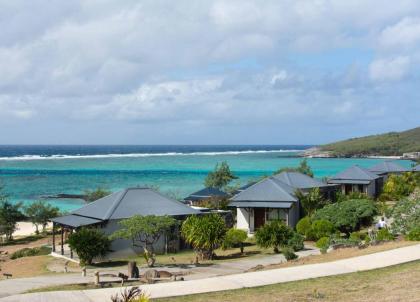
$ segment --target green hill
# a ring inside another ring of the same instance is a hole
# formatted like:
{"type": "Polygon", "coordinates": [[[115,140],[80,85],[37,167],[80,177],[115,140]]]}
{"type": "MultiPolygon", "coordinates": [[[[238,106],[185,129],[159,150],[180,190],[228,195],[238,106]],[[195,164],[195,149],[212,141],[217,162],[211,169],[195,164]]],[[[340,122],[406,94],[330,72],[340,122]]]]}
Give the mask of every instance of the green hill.
{"type": "Polygon", "coordinates": [[[383,155],[390,156],[399,156],[407,152],[420,152],[420,127],[401,132],[392,132],[378,135],[374,135],[350,139],[324,145],[320,146],[321,151],[331,151],[334,155],[346,157],[353,156],[383,155]]]}

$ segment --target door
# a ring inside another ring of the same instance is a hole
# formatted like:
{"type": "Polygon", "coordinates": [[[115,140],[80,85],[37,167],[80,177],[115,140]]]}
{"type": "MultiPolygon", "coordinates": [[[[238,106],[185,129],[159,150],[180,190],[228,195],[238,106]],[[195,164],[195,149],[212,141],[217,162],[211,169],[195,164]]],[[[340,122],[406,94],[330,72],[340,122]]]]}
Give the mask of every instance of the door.
{"type": "Polygon", "coordinates": [[[265,224],[265,208],[254,208],[254,228],[257,229],[265,224]]]}

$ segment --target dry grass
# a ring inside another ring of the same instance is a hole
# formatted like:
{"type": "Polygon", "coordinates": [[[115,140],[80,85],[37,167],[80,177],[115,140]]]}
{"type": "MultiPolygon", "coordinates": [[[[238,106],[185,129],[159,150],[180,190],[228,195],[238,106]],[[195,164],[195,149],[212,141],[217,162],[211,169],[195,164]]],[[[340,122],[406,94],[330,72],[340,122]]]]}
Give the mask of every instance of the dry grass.
{"type": "Polygon", "coordinates": [[[1,264],[2,273],[11,273],[14,279],[15,278],[32,277],[48,273],[47,266],[48,262],[54,259],[50,256],[43,255],[45,256],[37,256],[25,257],[19,258],[15,260],[10,260],[5,262],[1,264]]]}
{"type": "Polygon", "coordinates": [[[344,248],[333,251],[327,254],[315,255],[310,256],[287,262],[279,264],[267,266],[265,269],[270,269],[293,266],[319,263],[328,262],[359,256],[375,253],[398,248],[413,245],[419,242],[399,240],[401,241],[398,241],[385,242],[379,245],[372,246],[362,249],[356,247],[350,248],[344,248]]]}
{"type": "Polygon", "coordinates": [[[217,301],[232,302],[236,301],[245,302],[263,301],[268,302],[305,301],[350,301],[358,301],[373,302],[380,301],[384,302],[391,301],[420,301],[420,261],[403,264],[381,269],[335,276],[312,279],[260,287],[196,295],[161,299],[157,299],[153,301],[184,302],[194,302],[217,301]]]}

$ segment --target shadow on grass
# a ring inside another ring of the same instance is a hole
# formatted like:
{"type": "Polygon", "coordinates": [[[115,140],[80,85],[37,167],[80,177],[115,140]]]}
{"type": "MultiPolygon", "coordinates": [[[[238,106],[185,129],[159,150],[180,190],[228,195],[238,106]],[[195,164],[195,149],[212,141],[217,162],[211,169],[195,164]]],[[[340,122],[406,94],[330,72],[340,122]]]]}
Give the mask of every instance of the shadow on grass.
{"type": "Polygon", "coordinates": [[[118,267],[128,265],[128,261],[124,260],[120,260],[122,261],[112,261],[100,262],[89,265],[88,268],[103,268],[118,267]]]}
{"type": "Polygon", "coordinates": [[[13,245],[26,244],[42,239],[47,237],[47,235],[44,235],[40,234],[38,235],[32,235],[12,240],[4,243],[0,243],[0,246],[9,246],[13,245]]]}
{"type": "Polygon", "coordinates": [[[227,260],[234,259],[247,258],[247,257],[256,255],[261,254],[261,251],[247,251],[245,250],[243,254],[241,253],[240,252],[227,255],[217,255],[213,258],[216,260],[227,260]]]}

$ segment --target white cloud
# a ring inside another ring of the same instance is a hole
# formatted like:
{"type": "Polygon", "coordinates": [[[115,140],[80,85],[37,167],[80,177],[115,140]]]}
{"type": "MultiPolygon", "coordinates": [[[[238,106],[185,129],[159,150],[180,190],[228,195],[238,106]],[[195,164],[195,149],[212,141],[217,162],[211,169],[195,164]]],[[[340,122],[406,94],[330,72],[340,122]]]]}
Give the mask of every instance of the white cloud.
{"type": "Polygon", "coordinates": [[[399,56],[399,57],[388,59],[378,59],[372,62],[369,67],[369,74],[371,79],[375,81],[399,80],[404,77],[407,73],[409,69],[410,65],[410,61],[409,57],[405,56],[399,56]]]}
{"type": "Polygon", "coordinates": [[[411,47],[419,48],[420,36],[420,18],[405,17],[397,23],[391,26],[386,27],[381,33],[379,37],[379,42],[381,47],[388,48],[397,48],[395,49],[413,48],[411,47]]]}

